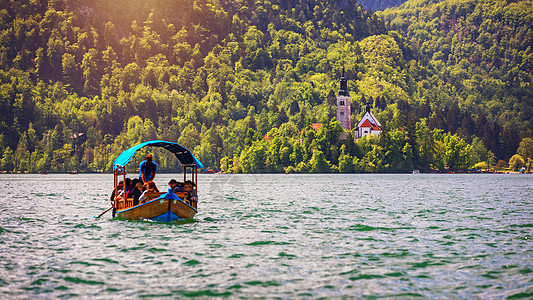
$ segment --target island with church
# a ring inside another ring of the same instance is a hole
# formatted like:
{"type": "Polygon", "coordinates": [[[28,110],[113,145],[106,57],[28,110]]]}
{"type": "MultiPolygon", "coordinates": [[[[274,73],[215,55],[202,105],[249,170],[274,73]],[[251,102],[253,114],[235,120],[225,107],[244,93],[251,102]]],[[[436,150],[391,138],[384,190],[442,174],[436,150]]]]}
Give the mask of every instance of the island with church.
{"type": "MultiPolygon", "coordinates": [[[[362,155],[366,148],[374,149],[374,157],[379,156],[381,150],[379,144],[383,126],[378,119],[372,112],[373,105],[371,101],[365,101],[355,106],[364,108],[364,112],[359,120],[353,119],[353,105],[348,86],[348,79],[343,66],[338,84],[340,85],[336,96],[334,111],[331,119],[323,118],[322,122],[309,124],[304,128],[299,130],[295,125],[289,122],[272,129],[258,140],[245,140],[246,147],[239,156],[232,159],[226,158],[221,159],[221,168],[223,172],[232,173],[240,172],[251,173],[277,173],[281,172],[290,173],[371,172],[384,169],[381,162],[376,163],[362,155]]],[[[412,163],[407,163],[402,172],[413,172],[412,163]]],[[[402,147],[399,151],[411,151],[409,147],[402,147]]],[[[249,128],[249,133],[255,131],[249,128]]],[[[404,156],[409,158],[409,154],[404,156]]]]}
{"type": "MultiPolygon", "coordinates": [[[[372,173],[467,172],[494,172],[492,168],[504,166],[504,161],[496,161],[493,153],[485,148],[484,143],[478,138],[473,138],[470,145],[460,134],[453,134],[438,128],[431,128],[438,121],[427,117],[415,118],[416,114],[406,109],[408,105],[403,101],[388,100],[378,96],[375,100],[370,96],[368,101],[362,92],[355,93],[358,102],[354,103],[350,93],[345,68],[341,66],[340,71],[339,88],[334,100],[323,101],[330,106],[329,118],[322,117],[321,122],[309,123],[301,130],[292,122],[280,122],[279,126],[272,129],[258,139],[246,139],[244,151],[232,158],[227,157],[221,158],[221,171],[228,173],[337,173],[372,173]],[[386,117],[387,124],[382,124],[372,111],[379,107],[379,115],[386,117]]],[[[416,113],[427,116],[432,107],[429,102],[421,105],[416,113]]],[[[526,163],[520,164],[518,154],[510,158],[509,165],[517,170],[526,163]]],[[[283,109],[278,108],[278,120],[285,116],[283,109]]],[[[254,129],[248,129],[249,137],[253,137],[254,129]]],[[[456,110],[449,110],[448,114],[460,113],[456,110]]],[[[528,146],[524,142],[524,148],[518,149],[525,152],[528,146]]]]}
{"type": "MultiPolygon", "coordinates": [[[[345,131],[341,137],[346,138],[346,131],[352,130],[351,119],[351,97],[350,97],[347,85],[347,80],[345,76],[345,70],[343,66],[342,71],[342,76],[340,80],[340,88],[337,97],[337,108],[336,117],[342,127],[345,131]]],[[[381,124],[371,112],[372,105],[370,102],[366,102],[366,112],[357,124],[354,136],[356,140],[370,134],[378,136],[381,134],[381,124]]]]}
{"type": "MultiPolygon", "coordinates": [[[[346,140],[348,132],[352,131],[352,114],[351,99],[349,91],[344,67],[342,67],[342,74],[340,80],[340,87],[336,99],[336,118],[343,130],[340,136],[340,140],[346,140]]],[[[379,137],[382,131],[382,126],[381,124],[371,111],[372,107],[372,103],[366,100],[365,105],[366,109],[364,114],[356,125],[353,133],[353,137],[355,141],[368,135],[372,135],[379,137]]],[[[311,127],[315,130],[322,128],[322,123],[313,123],[311,127]]],[[[267,140],[268,136],[266,136],[267,140]]]]}

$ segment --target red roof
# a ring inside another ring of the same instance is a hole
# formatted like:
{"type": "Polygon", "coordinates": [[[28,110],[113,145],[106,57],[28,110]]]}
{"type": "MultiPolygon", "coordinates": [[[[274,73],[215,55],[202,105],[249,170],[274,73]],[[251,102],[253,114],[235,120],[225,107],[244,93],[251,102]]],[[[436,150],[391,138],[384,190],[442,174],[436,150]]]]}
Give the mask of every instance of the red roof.
{"type": "Polygon", "coordinates": [[[368,127],[372,128],[372,130],[381,130],[376,124],[372,124],[367,118],[360,127],[365,127],[369,128],[368,127]]]}
{"type": "Polygon", "coordinates": [[[322,128],[322,123],[314,123],[311,125],[313,127],[311,128],[317,131],[320,130],[321,126],[322,128]]]}
{"type": "Polygon", "coordinates": [[[366,119],[360,127],[372,127],[372,126],[368,119],[367,120],[366,119]]]}
{"type": "MultiPolygon", "coordinates": [[[[311,125],[312,129],[316,131],[320,130],[321,126],[322,128],[322,123],[312,123],[311,125]]],[[[299,134],[301,135],[303,133],[305,129],[304,129],[300,131],[299,134]]]]}

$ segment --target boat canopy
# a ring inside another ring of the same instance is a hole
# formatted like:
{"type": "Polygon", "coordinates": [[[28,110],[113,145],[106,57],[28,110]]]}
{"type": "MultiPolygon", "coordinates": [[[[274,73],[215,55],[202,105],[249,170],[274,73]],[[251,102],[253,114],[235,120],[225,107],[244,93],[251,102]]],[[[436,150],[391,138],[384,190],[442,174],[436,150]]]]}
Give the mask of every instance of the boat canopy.
{"type": "Polygon", "coordinates": [[[134,146],[128,149],[123,152],[117,157],[113,163],[113,171],[120,167],[124,167],[131,159],[135,153],[135,152],[144,147],[148,146],[157,147],[161,147],[173,153],[177,158],[181,164],[186,165],[190,165],[195,164],[197,168],[202,168],[203,165],[189,150],[177,143],[159,140],[152,140],[134,146]]]}

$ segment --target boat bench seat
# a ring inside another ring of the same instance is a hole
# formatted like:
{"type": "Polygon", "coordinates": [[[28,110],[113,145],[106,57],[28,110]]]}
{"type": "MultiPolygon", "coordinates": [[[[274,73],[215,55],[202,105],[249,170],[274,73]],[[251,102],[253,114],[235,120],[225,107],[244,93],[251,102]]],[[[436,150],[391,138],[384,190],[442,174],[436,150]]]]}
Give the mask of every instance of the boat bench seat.
{"type": "Polygon", "coordinates": [[[125,209],[125,208],[133,206],[133,198],[128,198],[125,200],[122,198],[116,200],[117,202],[117,209],[125,209]]]}
{"type": "Polygon", "coordinates": [[[145,193],[145,195],[148,200],[151,200],[157,198],[163,194],[165,193],[163,192],[149,192],[145,193]]]}
{"type": "Polygon", "coordinates": [[[197,207],[197,201],[194,201],[186,199],[188,195],[188,193],[186,192],[179,192],[175,194],[184,202],[190,205],[196,209],[197,207]]]}
{"type": "Polygon", "coordinates": [[[188,195],[187,192],[177,192],[176,194],[179,198],[183,200],[187,198],[188,195]]]}

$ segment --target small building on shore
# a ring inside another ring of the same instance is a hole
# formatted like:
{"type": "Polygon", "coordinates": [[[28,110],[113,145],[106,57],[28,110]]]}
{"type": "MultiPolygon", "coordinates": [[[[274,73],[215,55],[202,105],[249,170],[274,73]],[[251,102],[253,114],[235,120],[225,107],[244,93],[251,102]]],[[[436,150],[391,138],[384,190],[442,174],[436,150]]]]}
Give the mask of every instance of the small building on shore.
{"type": "Polygon", "coordinates": [[[367,135],[372,134],[378,136],[382,133],[382,126],[375,116],[371,113],[371,105],[368,101],[366,104],[366,111],[365,113],[357,125],[356,130],[354,134],[354,138],[357,139],[361,138],[367,135]]]}

